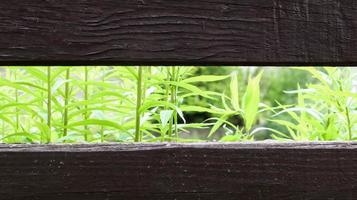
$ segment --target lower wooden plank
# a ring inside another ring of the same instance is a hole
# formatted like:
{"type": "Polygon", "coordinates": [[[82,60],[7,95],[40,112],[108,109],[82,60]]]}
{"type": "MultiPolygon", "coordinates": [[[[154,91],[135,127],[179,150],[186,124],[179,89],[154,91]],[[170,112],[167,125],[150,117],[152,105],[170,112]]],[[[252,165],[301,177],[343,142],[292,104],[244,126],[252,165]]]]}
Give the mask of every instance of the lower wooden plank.
{"type": "Polygon", "coordinates": [[[90,145],[88,144],[76,145],[0,145],[0,200],[27,199],[46,199],[57,200],[85,199],[89,200],[110,199],[210,199],[262,199],[266,200],[273,199],[355,199],[357,195],[357,143],[274,143],[257,142],[253,143],[224,143],[178,144],[107,144],[90,145]]]}

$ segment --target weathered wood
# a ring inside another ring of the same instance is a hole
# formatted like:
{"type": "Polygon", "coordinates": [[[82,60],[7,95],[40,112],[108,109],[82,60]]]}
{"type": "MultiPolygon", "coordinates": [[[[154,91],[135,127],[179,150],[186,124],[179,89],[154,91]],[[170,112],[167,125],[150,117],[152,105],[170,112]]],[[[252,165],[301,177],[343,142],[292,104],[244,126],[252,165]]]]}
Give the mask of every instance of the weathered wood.
{"type": "Polygon", "coordinates": [[[71,65],[126,64],[144,64],[214,65],[261,64],[284,65],[329,64],[340,65],[357,63],[357,1],[353,0],[192,0],[65,0],[59,1],[49,0],[13,0],[0,2],[0,65],[15,64],[33,65],[38,64],[71,65]]]}
{"type": "Polygon", "coordinates": [[[270,143],[257,142],[253,143],[246,143],[170,144],[109,144],[87,145],[0,145],[0,200],[35,199],[67,200],[78,199],[98,200],[103,199],[206,199],[218,200],[241,199],[260,199],[264,200],[289,199],[293,200],[318,199],[354,199],[357,195],[357,143],[270,143]]]}

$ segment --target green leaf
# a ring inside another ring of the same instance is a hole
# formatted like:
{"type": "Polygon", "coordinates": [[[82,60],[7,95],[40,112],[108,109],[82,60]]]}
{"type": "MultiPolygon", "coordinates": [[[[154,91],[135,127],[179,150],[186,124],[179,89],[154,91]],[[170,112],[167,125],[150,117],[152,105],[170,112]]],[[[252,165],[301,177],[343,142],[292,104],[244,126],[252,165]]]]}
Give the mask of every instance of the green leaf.
{"type": "Polygon", "coordinates": [[[182,111],[179,107],[176,107],[176,110],[175,110],[183,121],[185,124],[186,122],[186,118],[185,120],[184,115],[182,111]]]}
{"type": "Polygon", "coordinates": [[[47,74],[38,68],[32,67],[27,67],[23,69],[29,74],[40,80],[44,82],[47,82],[47,74]]]}
{"type": "Polygon", "coordinates": [[[160,119],[162,127],[165,127],[168,123],[171,118],[172,118],[173,114],[173,110],[162,110],[160,113],[160,119]]]}
{"type": "Polygon", "coordinates": [[[3,122],[4,123],[5,122],[9,124],[13,127],[16,127],[16,122],[12,120],[8,117],[2,114],[0,114],[0,118],[3,122]]]}
{"type": "Polygon", "coordinates": [[[243,96],[242,104],[242,108],[244,116],[245,126],[246,131],[249,132],[249,131],[255,123],[259,108],[260,96],[260,85],[259,87],[261,76],[262,76],[262,72],[261,72],[254,78],[250,78],[248,84],[245,94],[243,96]]]}
{"type": "Polygon", "coordinates": [[[165,82],[161,82],[165,84],[170,84],[175,86],[183,88],[190,91],[194,93],[196,93],[196,95],[198,95],[211,99],[214,97],[209,96],[207,93],[196,86],[182,82],[168,81],[163,81],[165,82]]]}
{"type": "Polygon", "coordinates": [[[230,91],[231,93],[231,103],[233,107],[235,110],[239,110],[240,108],[239,103],[240,105],[239,98],[239,92],[238,79],[238,75],[237,71],[235,71],[231,73],[230,91]]]}
{"type": "Polygon", "coordinates": [[[71,82],[71,80],[58,80],[58,82],[57,80],[53,86],[52,86],[51,90],[51,94],[54,95],[61,86],[68,82],[71,82]]]}
{"type": "Polygon", "coordinates": [[[235,135],[227,135],[221,138],[220,141],[221,142],[234,142],[239,141],[241,140],[241,136],[237,134],[233,134],[235,135]]]}
{"type": "Polygon", "coordinates": [[[17,81],[13,82],[16,84],[28,86],[39,89],[44,91],[48,90],[46,88],[42,87],[39,86],[28,82],[17,81]]]}
{"type": "Polygon", "coordinates": [[[41,137],[40,138],[40,142],[43,143],[50,143],[51,141],[50,135],[51,131],[47,124],[46,125],[46,121],[42,122],[34,121],[35,128],[36,126],[40,132],[41,137]]]}
{"type": "Polygon", "coordinates": [[[20,90],[26,93],[32,94],[34,96],[38,97],[36,93],[35,93],[30,89],[24,86],[21,83],[17,84],[13,82],[6,80],[4,80],[0,79],[0,88],[4,86],[5,86],[16,89],[20,90]]]}
{"type": "Polygon", "coordinates": [[[204,107],[198,106],[191,106],[187,105],[183,105],[179,108],[183,111],[186,112],[206,112],[215,114],[219,114],[222,112],[220,111],[204,107]]]}
{"type": "Polygon", "coordinates": [[[17,133],[9,134],[1,138],[0,137],[0,141],[5,141],[3,140],[11,138],[16,137],[24,137],[30,140],[31,141],[38,141],[39,139],[37,135],[24,132],[19,132],[21,133],[17,133]]]}
{"type": "Polygon", "coordinates": [[[260,127],[258,128],[257,128],[250,132],[250,135],[253,135],[259,132],[264,131],[268,131],[282,135],[284,134],[282,133],[281,132],[271,128],[264,127],[260,127]]]}
{"type": "Polygon", "coordinates": [[[224,114],[223,116],[219,118],[210,131],[209,135],[207,136],[210,137],[211,137],[226,121],[231,115],[229,114],[224,114]]]}
{"type": "Polygon", "coordinates": [[[168,107],[172,109],[172,110],[176,110],[176,106],[173,104],[169,102],[165,101],[146,101],[140,108],[139,112],[142,113],[146,112],[149,109],[155,107],[168,107]]]}
{"type": "Polygon", "coordinates": [[[230,76],[226,76],[210,75],[203,75],[199,76],[195,76],[190,78],[187,78],[181,81],[181,82],[186,83],[205,82],[212,82],[216,81],[223,80],[229,77],[230,76]]]}

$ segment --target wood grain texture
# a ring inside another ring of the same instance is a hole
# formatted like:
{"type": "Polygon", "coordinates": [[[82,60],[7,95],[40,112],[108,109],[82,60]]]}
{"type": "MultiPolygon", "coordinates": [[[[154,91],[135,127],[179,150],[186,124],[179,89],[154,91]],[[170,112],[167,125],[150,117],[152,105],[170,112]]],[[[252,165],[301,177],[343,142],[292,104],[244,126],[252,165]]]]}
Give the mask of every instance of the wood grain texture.
{"type": "Polygon", "coordinates": [[[67,65],[128,64],[139,64],[220,65],[257,64],[288,65],[329,64],[340,65],[357,63],[357,1],[352,0],[190,0],[62,0],[13,0],[0,2],[0,64],[63,64],[67,65]]]}
{"type": "Polygon", "coordinates": [[[37,199],[65,200],[84,199],[92,200],[107,199],[144,199],[148,200],[189,199],[207,199],[211,200],[250,199],[272,200],[283,199],[297,200],[316,199],[354,199],[357,195],[357,143],[272,143],[257,142],[253,143],[232,143],[184,144],[116,144],[82,145],[0,145],[0,200],[37,199]]]}

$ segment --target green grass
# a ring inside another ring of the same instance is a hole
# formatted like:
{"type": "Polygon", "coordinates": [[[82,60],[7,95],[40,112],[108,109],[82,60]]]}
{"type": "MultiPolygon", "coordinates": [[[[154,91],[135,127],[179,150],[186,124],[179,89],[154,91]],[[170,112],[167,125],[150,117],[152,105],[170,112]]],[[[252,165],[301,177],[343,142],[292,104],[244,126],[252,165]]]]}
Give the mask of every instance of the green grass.
{"type": "Polygon", "coordinates": [[[272,100],[275,105],[266,101],[265,95],[269,89],[267,81],[271,71],[258,69],[254,71],[231,67],[226,74],[219,75],[205,74],[195,74],[196,68],[172,66],[166,67],[152,67],[144,66],[140,67],[0,67],[0,142],[9,143],[86,143],[109,142],[198,142],[217,140],[222,141],[247,141],[256,139],[261,133],[268,133],[273,138],[279,140],[315,141],[336,140],[356,140],[356,115],[357,95],[353,91],[353,80],[355,76],[349,68],[293,68],[289,70],[309,74],[311,81],[303,85],[296,83],[296,89],[284,92],[272,100]],[[198,123],[186,120],[186,116],[193,113],[209,116],[198,123]],[[203,86],[207,84],[221,85],[221,89],[212,91],[203,86]],[[280,103],[280,99],[293,99],[293,103],[285,105],[280,103]],[[195,130],[201,131],[201,137],[189,136],[195,130]],[[201,105],[200,101],[211,102],[201,105]]]}

